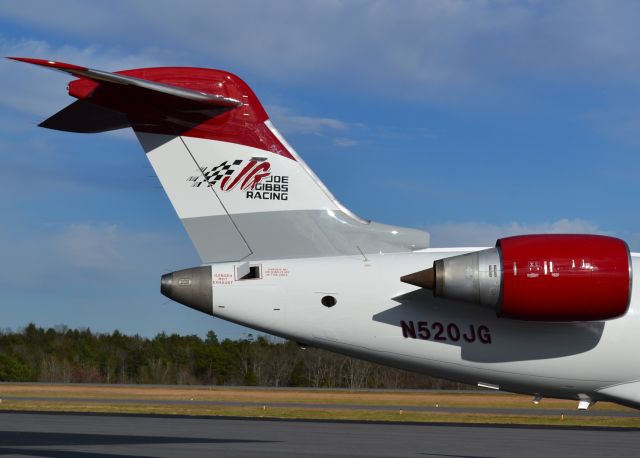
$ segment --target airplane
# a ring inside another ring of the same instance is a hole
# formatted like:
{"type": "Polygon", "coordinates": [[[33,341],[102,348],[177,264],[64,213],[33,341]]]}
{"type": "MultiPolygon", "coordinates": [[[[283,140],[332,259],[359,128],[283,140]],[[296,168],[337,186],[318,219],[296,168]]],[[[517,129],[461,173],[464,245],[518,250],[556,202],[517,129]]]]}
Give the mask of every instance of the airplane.
{"type": "Polygon", "coordinates": [[[598,401],[609,401],[640,409],[640,370],[634,350],[640,348],[640,297],[633,271],[640,268],[640,253],[631,253],[625,241],[609,236],[582,234],[535,234],[501,238],[489,248],[430,248],[428,232],[363,220],[340,203],[272,124],[258,98],[244,81],[229,72],[203,68],[177,67],[143,68],[110,72],[49,60],[9,57],[16,60],[60,71],[75,77],[66,88],[75,101],[39,125],[47,128],[87,134],[132,127],[203,264],[161,276],[161,293],[171,299],[206,314],[297,342],[304,347],[317,347],[390,366],[491,389],[532,395],[536,404],[544,397],[574,399],[582,411],[598,401]]]}

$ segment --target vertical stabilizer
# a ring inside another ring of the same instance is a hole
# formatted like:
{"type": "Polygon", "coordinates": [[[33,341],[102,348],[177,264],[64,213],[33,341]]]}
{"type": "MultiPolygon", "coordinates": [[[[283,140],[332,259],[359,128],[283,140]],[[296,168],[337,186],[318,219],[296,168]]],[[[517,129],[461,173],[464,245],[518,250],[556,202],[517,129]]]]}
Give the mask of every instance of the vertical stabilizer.
{"type": "Polygon", "coordinates": [[[409,251],[428,247],[428,234],[422,231],[380,224],[360,219],[340,204],[272,125],[255,94],[240,78],[227,72],[209,69],[177,67],[145,68],[112,73],[56,62],[22,58],[18,59],[69,73],[80,78],[69,83],[69,93],[80,100],[41,123],[44,127],[80,132],[97,132],[131,126],[136,133],[161,183],[204,263],[253,259],[269,259],[353,255],[364,253],[409,251]]]}

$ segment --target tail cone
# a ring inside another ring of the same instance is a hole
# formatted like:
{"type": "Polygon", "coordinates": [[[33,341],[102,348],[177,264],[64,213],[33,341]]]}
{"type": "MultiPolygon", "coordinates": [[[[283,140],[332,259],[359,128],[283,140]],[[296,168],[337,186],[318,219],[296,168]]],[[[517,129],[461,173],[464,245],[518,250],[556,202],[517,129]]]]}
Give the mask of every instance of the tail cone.
{"type": "Polygon", "coordinates": [[[161,280],[161,294],[177,302],[210,315],[212,314],[212,273],[210,264],[203,266],[186,269],[162,275],[161,280]]]}

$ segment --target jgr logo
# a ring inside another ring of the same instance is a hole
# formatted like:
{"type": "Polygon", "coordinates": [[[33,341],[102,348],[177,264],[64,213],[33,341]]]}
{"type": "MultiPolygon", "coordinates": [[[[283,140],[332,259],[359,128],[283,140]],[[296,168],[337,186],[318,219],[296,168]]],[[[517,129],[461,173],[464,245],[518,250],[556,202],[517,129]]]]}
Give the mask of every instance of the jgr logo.
{"type": "Polygon", "coordinates": [[[236,176],[225,176],[220,183],[221,190],[227,192],[232,190],[238,186],[241,182],[240,188],[242,191],[253,190],[260,182],[262,180],[270,176],[270,162],[264,162],[258,163],[255,161],[250,161],[236,176]]]}
{"type": "Polygon", "coordinates": [[[238,188],[242,191],[254,190],[260,182],[271,175],[271,164],[267,161],[260,161],[252,160],[248,161],[238,160],[234,160],[232,163],[225,161],[214,167],[201,167],[201,176],[191,176],[186,180],[192,183],[192,187],[199,187],[203,185],[211,187],[219,186],[220,191],[229,192],[238,188]],[[242,166],[245,161],[246,165],[242,166]]]}

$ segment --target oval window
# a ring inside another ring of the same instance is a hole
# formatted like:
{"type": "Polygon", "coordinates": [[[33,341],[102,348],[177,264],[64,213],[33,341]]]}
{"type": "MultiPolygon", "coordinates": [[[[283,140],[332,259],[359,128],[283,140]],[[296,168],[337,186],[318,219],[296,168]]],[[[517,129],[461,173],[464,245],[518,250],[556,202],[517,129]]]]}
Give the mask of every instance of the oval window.
{"type": "Polygon", "coordinates": [[[327,307],[333,307],[337,302],[336,298],[328,295],[329,296],[324,296],[321,300],[322,305],[326,306],[327,307]]]}

